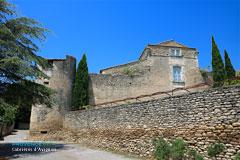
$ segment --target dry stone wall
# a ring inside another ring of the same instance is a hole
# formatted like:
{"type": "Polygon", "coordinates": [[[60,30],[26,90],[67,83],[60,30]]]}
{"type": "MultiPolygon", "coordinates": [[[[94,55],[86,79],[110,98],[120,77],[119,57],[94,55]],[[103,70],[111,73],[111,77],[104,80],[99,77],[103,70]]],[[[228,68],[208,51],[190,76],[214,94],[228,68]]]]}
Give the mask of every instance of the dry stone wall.
{"type": "Polygon", "coordinates": [[[221,88],[208,90],[160,99],[141,102],[121,105],[114,107],[105,107],[103,108],[74,111],[69,112],[65,117],[65,126],[83,129],[112,129],[127,128],[150,127],[154,126],[167,127],[172,127],[194,125],[199,125],[228,124],[240,121],[240,84],[235,86],[229,86],[221,88]]]}
{"type": "Polygon", "coordinates": [[[212,89],[183,95],[148,101],[121,105],[114,107],[109,107],[76,111],[72,111],[66,114],[64,124],[64,132],[61,133],[61,137],[66,140],[84,143],[102,148],[111,148],[120,151],[132,153],[137,155],[150,157],[153,151],[152,138],[157,137],[162,137],[168,140],[175,138],[181,138],[189,143],[189,147],[195,149],[204,155],[208,159],[206,148],[214,142],[220,141],[225,145],[226,149],[222,154],[218,156],[218,159],[232,159],[237,152],[240,152],[240,85],[235,85],[212,89]]]}

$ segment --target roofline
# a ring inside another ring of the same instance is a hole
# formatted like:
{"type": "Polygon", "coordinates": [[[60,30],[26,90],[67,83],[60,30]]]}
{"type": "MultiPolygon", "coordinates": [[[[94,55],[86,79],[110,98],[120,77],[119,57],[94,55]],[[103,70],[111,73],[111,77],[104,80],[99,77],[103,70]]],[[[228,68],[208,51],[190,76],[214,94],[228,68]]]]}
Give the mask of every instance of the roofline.
{"type": "Polygon", "coordinates": [[[102,71],[114,68],[121,66],[123,66],[129,64],[135,63],[139,61],[138,59],[137,61],[135,61],[131,62],[118,65],[106,68],[100,70],[100,73],[102,73],[102,71]]]}
{"type": "MultiPolygon", "coordinates": [[[[161,47],[174,48],[179,48],[192,49],[196,50],[198,52],[196,49],[197,48],[192,48],[185,46],[186,47],[181,46],[183,47],[172,46],[168,46],[158,45],[154,44],[156,45],[152,44],[148,44],[144,49],[142,52],[142,53],[138,60],[140,60],[142,57],[144,52],[147,48],[149,46],[153,47],[151,46],[161,47]]],[[[173,40],[168,40],[168,41],[172,41],[173,40]]],[[[166,42],[167,42],[167,41],[163,41],[166,42]]],[[[161,43],[163,43],[162,41],[161,43]]],[[[177,42],[176,41],[176,43],[177,43],[177,42]]]]}
{"type": "Polygon", "coordinates": [[[65,61],[67,59],[45,59],[48,61],[65,61]]]}
{"type": "Polygon", "coordinates": [[[77,59],[75,57],[70,55],[66,55],[66,58],[64,59],[53,59],[49,58],[51,59],[45,58],[45,60],[50,61],[64,61],[69,58],[77,59]]]}
{"type": "Polygon", "coordinates": [[[196,48],[193,48],[185,46],[177,47],[179,46],[169,46],[159,45],[155,44],[155,45],[150,44],[147,46],[158,46],[162,47],[175,48],[182,48],[191,49],[195,49],[196,51],[196,48]]]}
{"type": "Polygon", "coordinates": [[[167,41],[160,42],[154,45],[161,45],[162,43],[169,42],[171,41],[176,43],[184,47],[190,48],[192,47],[187,46],[175,41],[172,39],[171,40],[167,40],[167,41]]]}
{"type": "Polygon", "coordinates": [[[146,49],[148,45],[149,47],[149,43],[144,49],[142,52],[142,54],[140,56],[138,60],[140,60],[143,55],[143,54],[146,49]]]}

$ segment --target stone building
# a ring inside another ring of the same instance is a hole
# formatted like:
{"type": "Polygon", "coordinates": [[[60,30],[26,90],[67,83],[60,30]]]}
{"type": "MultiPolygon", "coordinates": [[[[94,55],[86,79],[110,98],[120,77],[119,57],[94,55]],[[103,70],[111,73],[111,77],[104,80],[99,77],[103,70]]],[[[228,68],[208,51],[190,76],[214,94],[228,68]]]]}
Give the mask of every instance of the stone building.
{"type": "Polygon", "coordinates": [[[55,130],[59,130],[63,127],[63,123],[64,117],[67,112],[71,110],[72,98],[73,85],[74,81],[74,77],[76,70],[76,60],[74,57],[66,55],[66,59],[48,59],[52,64],[53,62],[53,67],[43,71],[44,73],[50,77],[50,79],[37,79],[36,82],[44,85],[55,90],[56,92],[54,99],[56,101],[52,107],[53,108],[47,108],[46,106],[42,105],[37,105],[32,107],[30,123],[30,135],[32,135],[36,133],[45,133],[49,131],[55,130]]]}
{"type": "MultiPolygon", "coordinates": [[[[199,52],[194,48],[191,48],[171,40],[164,42],[146,46],[138,60],[133,62],[128,63],[100,70],[100,74],[90,74],[89,89],[89,103],[92,105],[132,97],[148,94],[160,91],[165,91],[180,87],[185,87],[195,85],[204,82],[202,75],[201,75],[198,63],[198,56],[199,52]]],[[[50,80],[44,79],[38,79],[37,83],[45,85],[57,91],[56,98],[57,102],[51,109],[41,105],[32,107],[30,129],[30,133],[47,132],[51,130],[58,130],[62,128],[65,114],[71,109],[72,93],[73,90],[74,76],[76,68],[76,59],[70,56],[66,56],[66,59],[47,59],[53,63],[53,67],[43,71],[50,77],[50,80]]]]}
{"type": "Polygon", "coordinates": [[[180,87],[186,87],[195,85],[204,82],[202,75],[201,75],[198,63],[198,56],[199,52],[194,48],[188,47],[179,43],[178,43],[173,40],[163,42],[152,45],[147,45],[137,61],[132,62],[100,70],[100,74],[90,74],[89,92],[90,100],[90,105],[97,104],[122,99],[130,97],[134,97],[147,94],[151,94],[155,92],[171,90],[180,87]]]}

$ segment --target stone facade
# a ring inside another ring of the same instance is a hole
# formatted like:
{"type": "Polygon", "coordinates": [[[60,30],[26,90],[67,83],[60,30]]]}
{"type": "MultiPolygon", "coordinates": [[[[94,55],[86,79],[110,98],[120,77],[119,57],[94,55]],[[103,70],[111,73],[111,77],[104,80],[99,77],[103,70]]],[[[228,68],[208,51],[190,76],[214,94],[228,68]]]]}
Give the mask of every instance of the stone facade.
{"type": "Polygon", "coordinates": [[[230,125],[235,122],[240,122],[240,85],[233,86],[226,86],[226,87],[201,91],[180,95],[164,98],[140,102],[136,102],[112,107],[107,107],[75,111],[71,111],[66,114],[64,125],[66,127],[84,129],[106,129],[113,130],[125,128],[137,128],[156,127],[154,126],[163,127],[174,128],[174,127],[194,125],[196,126],[203,125],[222,125],[220,124],[230,125]]]}
{"type": "Polygon", "coordinates": [[[56,101],[52,107],[53,108],[47,108],[47,107],[40,104],[32,107],[30,125],[30,134],[33,134],[43,132],[45,133],[52,130],[58,130],[62,129],[63,125],[64,117],[67,112],[71,110],[72,98],[73,85],[74,81],[74,76],[76,69],[76,60],[74,57],[66,55],[66,59],[49,59],[47,60],[53,63],[53,68],[47,68],[49,69],[43,71],[44,73],[50,77],[50,79],[37,79],[36,82],[40,84],[42,84],[56,91],[56,93],[54,96],[55,101],[56,101]]]}
{"type": "Polygon", "coordinates": [[[171,90],[180,87],[186,87],[195,85],[200,83],[204,83],[205,81],[201,75],[198,63],[198,56],[199,52],[195,48],[191,48],[178,43],[172,40],[164,42],[153,45],[147,45],[144,50],[138,61],[133,62],[117,66],[103,69],[99,72],[102,74],[90,74],[89,93],[90,105],[128,98],[147,94],[151,94],[155,92],[162,91],[171,90]],[[180,72],[180,81],[174,81],[174,74],[173,67],[179,67],[181,71],[180,72]],[[172,51],[174,49],[175,55],[172,55],[172,51]],[[176,54],[178,50],[179,55],[176,54]]]}
{"type": "Polygon", "coordinates": [[[208,158],[206,148],[214,142],[220,141],[224,144],[226,149],[217,159],[231,160],[237,152],[240,152],[240,84],[234,86],[230,86],[202,91],[171,97],[148,101],[121,105],[113,107],[109,107],[76,111],[72,111],[66,114],[63,132],[59,134],[66,140],[90,145],[102,148],[111,148],[119,151],[131,153],[137,155],[151,157],[153,149],[152,140],[155,137],[162,137],[168,140],[176,138],[184,139],[188,143],[190,148],[194,149],[208,158]]]}
{"type": "Polygon", "coordinates": [[[233,86],[226,86],[221,88],[217,88],[181,95],[135,103],[119,105],[119,106],[101,108],[75,111],[71,111],[66,114],[64,122],[64,127],[62,131],[48,133],[39,137],[32,137],[32,140],[63,140],[67,142],[75,142],[89,145],[101,148],[113,149],[117,151],[130,153],[136,155],[147,157],[151,157],[154,149],[152,142],[153,137],[163,138],[167,140],[180,138],[189,144],[189,148],[194,149],[204,155],[205,159],[212,159],[207,154],[206,148],[214,142],[221,141],[224,145],[226,149],[215,159],[224,160],[229,160],[234,159],[234,155],[240,151],[240,84],[233,86]]]}

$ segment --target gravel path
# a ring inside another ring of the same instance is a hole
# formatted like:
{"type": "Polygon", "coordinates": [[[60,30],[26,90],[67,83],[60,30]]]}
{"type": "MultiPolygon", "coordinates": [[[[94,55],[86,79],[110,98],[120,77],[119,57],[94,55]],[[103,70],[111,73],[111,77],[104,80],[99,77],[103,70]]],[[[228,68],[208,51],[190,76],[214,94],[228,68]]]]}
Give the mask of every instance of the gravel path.
{"type": "Polygon", "coordinates": [[[17,131],[12,133],[14,134],[4,137],[4,141],[0,141],[0,160],[2,156],[3,157],[8,157],[9,159],[26,160],[82,160],[133,160],[135,159],[125,157],[120,155],[111,153],[109,152],[91,149],[72,144],[67,144],[52,142],[42,142],[44,143],[38,142],[27,142],[26,139],[28,131],[26,130],[15,130],[17,131]],[[38,146],[41,145],[43,146],[38,146]]]}

